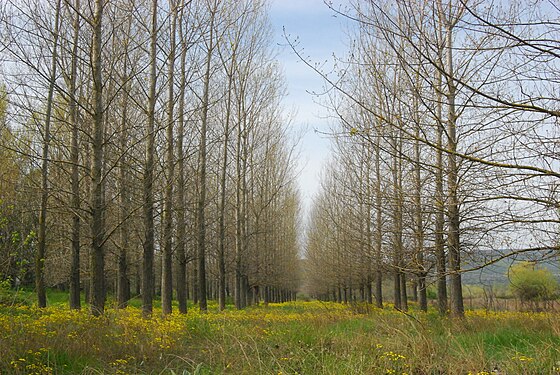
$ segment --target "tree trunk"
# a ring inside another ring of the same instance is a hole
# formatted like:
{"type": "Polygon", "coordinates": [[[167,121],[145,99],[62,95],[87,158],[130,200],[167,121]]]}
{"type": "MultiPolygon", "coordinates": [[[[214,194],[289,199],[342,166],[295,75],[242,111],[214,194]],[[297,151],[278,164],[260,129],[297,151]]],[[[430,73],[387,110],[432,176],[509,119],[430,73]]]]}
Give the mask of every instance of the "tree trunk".
{"type": "MultiPolygon", "coordinates": [[[[435,233],[435,249],[436,265],[438,310],[440,315],[446,315],[448,311],[446,271],[446,260],[444,234],[445,211],[444,208],[445,201],[443,183],[443,175],[444,167],[442,146],[443,148],[443,134],[444,130],[443,117],[442,73],[439,69],[436,73],[436,117],[437,137],[436,142],[437,146],[436,155],[435,195],[434,204],[436,210],[434,227],[435,233]]],[[[438,30],[440,40],[443,38],[441,29],[438,30]]],[[[438,61],[443,61],[442,55],[438,61]]],[[[438,51],[441,55],[442,51],[438,51]]]]}
{"type": "Polygon", "coordinates": [[[204,88],[202,102],[201,134],[199,152],[199,197],[197,206],[198,258],[198,271],[199,309],[204,312],[207,311],[206,269],[206,228],[205,217],[206,195],[206,178],[207,136],[207,129],[209,102],[209,92],[211,63],[214,44],[214,21],[216,13],[216,3],[211,11],[209,43],[208,47],[204,80],[204,88]]]}
{"type": "Polygon", "coordinates": [[[179,312],[183,314],[187,313],[187,282],[186,265],[187,261],[186,256],[186,226],[185,209],[186,205],[185,192],[184,149],[183,145],[184,131],[184,107],[186,84],[186,61],[187,45],[184,38],[182,26],[183,22],[182,16],[179,24],[179,32],[182,50],[180,68],[181,69],[179,95],[178,122],[177,150],[178,168],[178,174],[177,195],[178,199],[177,218],[177,259],[176,282],[178,306],[179,312]]]}
{"type": "MultiPolygon", "coordinates": [[[[128,266],[127,251],[129,239],[129,228],[127,223],[129,212],[129,183],[127,179],[127,174],[129,171],[127,156],[122,155],[119,165],[119,177],[120,193],[119,197],[120,211],[120,226],[119,230],[120,236],[120,247],[118,256],[117,295],[117,304],[119,308],[123,308],[127,306],[128,301],[130,298],[130,281],[128,275],[128,266]]],[[[122,87],[124,88],[123,97],[123,102],[120,132],[120,147],[122,151],[126,150],[128,133],[127,126],[127,115],[129,88],[127,82],[128,78],[127,61],[125,58],[123,70],[122,87]]],[[[127,45],[123,48],[127,49],[127,45]]]]}
{"type": "Polygon", "coordinates": [[[394,305],[396,309],[404,309],[403,302],[403,285],[406,285],[403,281],[402,262],[403,255],[402,224],[403,217],[402,216],[402,196],[400,176],[400,168],[401,168],[398,154],[399,148],[397,139],[398,135],[394,134],[392,136],[393,147],[392,148],[395,155],[393,155],[392,171],[393,177],[393,229],[393,255],[394,283],[393,287],[394,291],[394,305]]]}
{"type": "Polygon", "coordinates": [[[234,288],[235,306],[238,310],[244,308],[242,294],[242,258],[245,246],[244,227],[245,217],[244,204],[243,181],[245,177],[245,173],[242,150],[243,144],[242,139],[243,139],[242,116],[241,105],[239,105],[238,112],[238,117],[236,153],[236,175],[237,179],[236,184],[236,235],[235,258],[235,283],[234,288]]]}
{"type": "Polygon", "coordinates": [[[80,24],[80,0],[76,0],[74,6],[76,10],[73,25],[74,36],[73,34],[70,85],[69,89],[70,99],[69,105],[70,121],[72,125],[71,155],[72,171],[71,169],[72,211],[72,226],[71,243],[72,249],[71,262],[70,283],[69,304],[71,309],[81,309],[80,288],[80,213],[80,198],[79,175],[79,131],[76,82],[77,78],[78,47],[78,43],[80,24]]]}
{"type": "Polygon", "coordinates": [[[91,197],[92,217],[91,228],[92,242],[91,265],[92,280],[91,301],[91,310],[94,315],[103,314],[105,302],[104,245],[105,238],[104,217],[104,180],[103,176],[104,126],[103,96],[102,63],[101,49],[102,43],[102,23],[104,0],[97,0],[95,6],[95,14],[93,22],[92,61],[93,85],[93,126],[92,149],[93,153],[92,168],[92,192],[91,197]]]}
{"type": "Polygon", "coordinates": [[[167,140],[167,148],[166,159],[167,175],[164,202],[164,232],[163,234],[164,240],[162,274],[162,312],[165,315],[172,313],[172,252],[173,218],[172,210],[173,200],[174,160],[173,138],[174,118],[174,76],[175,54],[176,43],[175,38],[177,19],[177,11],[175,2],[171,0],[170,5],[172,14],[171,17],[170,40],[170,52],[168,58],[168,94],[167,111],[168,121],[166,134],[167,140]]]}
{"type": "Polygon", "coordinates": [[[416,118],[414,149],[414,177],[415,189],[414,194],[415,216],[415,232],[417,273],[417,293],[417,299],[419,303],[419,307],[421,311],[427,311],[427,296],[425,283],[426,273],[424,263],[424,228],[421,195],[422,197],[421,164],[420,127],[419,110],[418,99],[414,98],[414,106],[415,110],[414,115],[416,118]]]}
{"type": "Polygon", "coordinates": [[[447,95],[448,105],[448,119],[447,126],[448,148],[448,190],[449,194],[448,199],[448,218],[449,222],[448,245],[450,273],[451,315],[458,317],[464,317],[464,312],[460,266],[460,247],[459,230],[460,222],[458,196],[458,172],[457,157],[455,153],[457,150],[456,127],[457,116],[455,106],[456,88],[454,80],[452,27],[451,21],[448,19],[446,39],[447,61],[447,83],[448,91],[447,95]]]}
{"type": "MultiPolygon", "coordinates": [[[[376,177],[375,188],[375,209],[376,225],[375,248],[375,260],[376,264],[375,279],[375,299],[376,307],[383,308],[382,283],[382,256],[383,234],[382,202],[381,178],[382,179],[380,163],[381,163],[380,146],[380,136],[376,137],[375,150],[375,173],[376,177]]],[[[381,129],[381,124],[379,124],[379,128],[381,129]]]]}
{"type": "Polygon", "coordinates": [[[221,312],[225,309],[226,287],[225,260],[225,213],[226,191],[226,178],[228,162],[228,149],[230,125],[231,103],[232,99],[231,96],[233,88],[232,86],[233,80],[233,71],[235,64],[235,46],[233,52],[231,59],[231,65],[228,74],[228,84],[226,106],[223,151],[222,167],[220,181],[221,185],[219,215],[219,248],[218,252],[219,282],[219,293],[218,297],[219,301],[219,308],[221,312]]]}
{"type": "Polygon", "coordinates": [[[156,91],[156,78],[157,18],[158,0],[152,0],[152,19],[150,49],[150,84],[148,101],[146,139],[146,147],[143,194],[144,192],[144,223],[145,237],[143,247],[143,253],[142,306],[143,316],[149,316],[152,314],[153,306],[153,299],[155,283],[154,268],[154,199],[153,195],[154,169],[155,113],[156,91]]]}
{"type": "Polygon", "coordinates": [[[50,138],[51,137],[50,130],[52,115],[53,100],[56,77],[56,72],[58,55],[57,54],[59,31],[60,5],[62,1],[58,0],[55,11],[55,28],[53,34],[53,52],[51,62],[48,93],[45,120],[45,126],[43,134],[43,143],[41,169],[41,201],[39,217],[38,240],[38,245],[35,262],[35,274],[36,290],[38,301],[38,306],[42,308],[46,307],[46,293],[44,281],[44,265],[46,253],[46,231],[47,209],[49,193],[48,174],[48,165],[50,138]]]}

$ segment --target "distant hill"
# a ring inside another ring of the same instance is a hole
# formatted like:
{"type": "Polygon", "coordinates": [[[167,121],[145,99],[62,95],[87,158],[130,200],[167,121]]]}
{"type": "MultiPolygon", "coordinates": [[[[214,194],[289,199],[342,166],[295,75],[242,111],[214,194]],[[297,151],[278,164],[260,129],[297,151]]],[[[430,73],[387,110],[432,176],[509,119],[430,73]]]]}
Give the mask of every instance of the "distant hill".
{"type": "MultiPolygon", "coordinates": [[[[507,272],[511,265],[519,262],[523,260],[504,259],[481,269],[464,273],[462,277],[463,284],[468,285],[489,285],[508,284],[507,272]]],[[[560,260],[557,256],[555,259],[548,260],[544,262],[538,262],[539,266],[549,269],[560,282],[560,260]]],[[[473,263],[467,263],[462,266],[463,269],[473,268],[473,263]]]]}

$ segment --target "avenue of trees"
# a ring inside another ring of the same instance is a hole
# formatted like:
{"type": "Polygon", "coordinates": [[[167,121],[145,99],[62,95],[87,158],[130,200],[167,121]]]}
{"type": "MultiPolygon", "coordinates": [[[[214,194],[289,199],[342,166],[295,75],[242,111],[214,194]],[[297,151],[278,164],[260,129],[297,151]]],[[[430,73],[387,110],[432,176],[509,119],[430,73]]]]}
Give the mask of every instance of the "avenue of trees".
{"type": "Polygon", "coordinates": [[[174,299],[183,314],[189,298],[206,311],[209,299],[216,299],[223,310],[229,299],[238,309],[253,303],[291,300],[302,283],[313,297],[347,302],[359,299],[380,307],[389,302],[405,312],[411,299],[423,310],[428,309],[428,289],[434,290],[440,314],[464,315],[462,274],[502,260],[557,261],[559,247],[560,109],[560,9],[554,1],[418,0],[351,0],[343,6],[325,2],[337,16],[348,21],[348,55],[337,56],[332,73],[307,60],[310,74],[322,74],[327,90],[321,100],[333,117],[332,152],[307,222],[305,254],[300,253],[302,222],[296,180],[297,148],[281,104],[286,89],[272,42],[267,0],[6,0],[0,2],[0,282],[35,288],[39,307],[47,306],[46,288],[55,286],[69,291],[71,309],[80,309],[83,293],[94,315],[103,314],[109,296],[117,307],[125,307],[132,297],[141,297],[144,315],[151,315],[155,298],[160,295],[163,314],[171,314],[174,299]],[[299,279],[301,262],[307,277],[299,279]]]}
{"type": "Polygon", "coordinates": [[[462,274],[505,258],[536,260],[555,259],[559,249],[559,127],[560,9],[555,2],[522,0],[503,2],[477,0],[357,1],[345,6],[330,5],[333,11],[348,20],[350,53],[337,59],[335,72],[327,75],[310,63],[325,79],[329,95],[322,98],[338,125],[332,129],[333,154],[322,176],[322,191],[315,200],[309,221],[306,249],[307,289],[319,298],[343,301],[362,299],[380,306],[386,301],[392,302],[397,309],[406,310],[409,299],[417,300],[421,309],[427,310],[427,288],[431,287],[437,292],[437,306],[441,314],[463,315],[462,274]],[[383,285],[390,281],[393,292],[383,295],[383,285]]]}
{"type": "Polygon", "coordinates": [[[299,198],[295,183],[296,144],[286,130],[288,121],[281,108],[284,85],[271,40],[267,3],[263,0],[153,0],[149,1],[125,0],[7,0],[0,7],[0,279],[36,288],[39,307],[47,306],[45,288],[56,286],[70,291],[70,308],[81,308],[80,292],[84,292],[94,314],[102,314],[109,294],[121,308],[133,297],[142,296],[144,314],[151,315],[154,297],[161,294],[163,314],[172,313],[172,300],[177,299],[179,311],[185,314],[189,298],[206,311],[208,299],[217,299],[222,310],[230,297],[238,308],[261,301],[281,301],[294,298],[299,278],[299,198]]]}

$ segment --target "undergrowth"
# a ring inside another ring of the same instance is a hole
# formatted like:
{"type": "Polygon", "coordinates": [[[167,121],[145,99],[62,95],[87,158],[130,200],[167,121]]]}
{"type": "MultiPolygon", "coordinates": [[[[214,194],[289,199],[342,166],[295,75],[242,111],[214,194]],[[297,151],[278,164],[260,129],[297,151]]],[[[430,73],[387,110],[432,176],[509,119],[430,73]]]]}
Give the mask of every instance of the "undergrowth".
{"type": "Polygon", "coordinates": [[[441,318],[433,311],[423,313],[413,310],[407,315],[389,308],[377,309],[314,301],[258,306],[239,311],[231,309],[217,313],[215,304],[210,306],[210,312],[203,314],[193,307],[185,316],[175,313],[163,319],[157,309],[151,319],[143,319],[139,308],[109,309],[103,317],[93,317],[87,310],[71,311],[60,303],[42,310],[25,304],[5,306],[0,309],[0,374],[309,374],[491,374],[493,370],[501,374],[560,374],[560,319],[553,313],[538,313],[469,311],[463,320],[441,318]]]}

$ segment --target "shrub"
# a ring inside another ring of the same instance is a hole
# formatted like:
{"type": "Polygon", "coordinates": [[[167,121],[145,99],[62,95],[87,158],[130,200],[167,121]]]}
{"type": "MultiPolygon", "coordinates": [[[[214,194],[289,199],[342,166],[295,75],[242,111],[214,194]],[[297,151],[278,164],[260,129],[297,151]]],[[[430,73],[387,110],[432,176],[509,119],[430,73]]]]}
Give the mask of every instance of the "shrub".
{"type": "Polygon", "coordinates": [[[10,279],[6,279],[4,280],[0,280],[0,305],[7,305],[11,304],[12,296],[11,284],[11,280],[10,279]]]}
{"type": "Polygon", "coordinates": [[[549,269],[542,268],[538,268],[536,264],[531,262],[522,262],[510,267],[509,272],[510,287],[514,295],[520,298],[522,302],[541,301],[547,301],[555,298],[558,287],[558,283],[549,269]]]}

